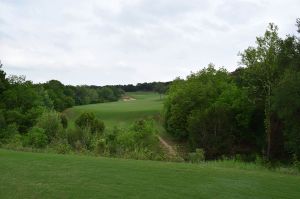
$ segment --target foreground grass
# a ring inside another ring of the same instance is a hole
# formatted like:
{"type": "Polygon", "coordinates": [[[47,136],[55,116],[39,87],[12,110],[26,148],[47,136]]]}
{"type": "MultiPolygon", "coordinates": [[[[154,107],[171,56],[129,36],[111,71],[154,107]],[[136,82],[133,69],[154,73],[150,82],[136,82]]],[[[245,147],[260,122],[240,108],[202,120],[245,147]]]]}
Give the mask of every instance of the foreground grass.
{"type": "Polygon", "coordinates": [[[141,161],[121,159],[114,159],[82,156],[47,154],[24,152],[17,152],[0,149],[0,198],[7,198],[116,198],[192,198],[300,198],[300,176],[286,175],[286,174],[256,169],[243,169],[227,167],[223,167],[222,163],[195,165],[183,163],[173,163],[149,161],[141,161]]]}
{"type": "Polygon", "coordinates": [[[83,112],[93,112],[99,118],[105,122],[105,124],[108,128],[112,128],[114,126],[122,126],[126,127],[136,120],[141,118],[145,118],[154,117],[160,114],[163,106],[163,100],[161,100],[159,94],[151,92],[132,92],[126,94],[132,97],[137,100],[127,101],[122,101],[105,103],[86,105],[80,106],[76,106],[67,110],[66,113],[70,121],[71,125],[73,124],[75,119],[83,112]]]}

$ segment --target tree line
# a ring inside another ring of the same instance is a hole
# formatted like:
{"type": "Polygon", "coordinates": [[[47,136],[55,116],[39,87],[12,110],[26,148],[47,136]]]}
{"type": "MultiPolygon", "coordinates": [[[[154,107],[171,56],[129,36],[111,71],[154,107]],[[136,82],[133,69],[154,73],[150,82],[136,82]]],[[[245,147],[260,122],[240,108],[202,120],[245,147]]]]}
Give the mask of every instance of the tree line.
{"type": "MultiPolygon", "coordinates": [[[[296,35],[288,35],[284,38],[278,37],[278,26],[270,23],[264,35],[256,38],[256,46],[250,47],[240,53],[240,67],[231,73],[223,68],[218,69],[212,64],[200,71],[189,75],[186,79],[176,79],[170,86],[164,109],[165,120],[164,124],[167,131],[179,140],[188,143],[190,150],[194,151],[198,148],[204,149],[206,159],[212,159],[240,154],[244,159],[253,160],[256,155],[263,156],[266,160],[277,161],[290,161],[294,159],[300,159],[300,38],[296,35]]],[[[300,18],[296,24],[300,34],[300,18]]]]}
{"type": "Polygon", "coordinates": [[[113,85],[113,87],[116,87],[121,89],[125,91],[126,92],[131,92],[144,91],[148,92],[152,91],[160,93],[162,93],[166,92],[167,89],[169,84],[172,82],[170,81],[166,82],[151,82],[147,83],[147,82],[142,83],[138,83],[135,85],[131,84],[123,85],[113,85]]]}
{"type": "Polygon", "coordinates": [[[124,91],[118,88],[107,86],[103,87],[95,86],[76,86],[64,85],[60,82],[56,80],[52,80],[41,84],[35,84],[30,81],[26,80],[24,76],[14,76],[16,75],[7,76],[3,70],[1,63],[0,68],[0,131],[4,133],[9,125],[15,125],[18,131],[25,134],[36,122],[37,118],[41,116],[44,111],[53,110],[60,112],[75,105],[80,105],[113,101],[119,100],[124,91]]]}
{"type": "MultiPolygon", "coordinates": [[[[64,110],[76,105],[117,101],[126,92],[119,86],[77,86],[65,85],[57,80],[51,80],[45,83],[34,84],[23,76],[19,76],[13,75],[7,76],[0,63],[0,146],[8,148],[24,150],[53,150],[58,153],[67,153],[71,152],[88,153],[93,153],[107,156],[122,157],[141,159],[163,159],[164,155],[160,149],[153,121],[141,120],[136,121],[127,128],[120,128],[116,126],[114,129],[105,130],[105,124],[92,113],[83,113],[76,119],[74,124],[69,124],[68,119],[64,113],[64,110]]],[[[139,86],[140,91],[155,91],[159,93],[164,93],[166,89],[165,84],[159,82],[154,84],[150,83],[145,83],[142,85],[153,85],[147,89],[143,89],[139,86]]]]}

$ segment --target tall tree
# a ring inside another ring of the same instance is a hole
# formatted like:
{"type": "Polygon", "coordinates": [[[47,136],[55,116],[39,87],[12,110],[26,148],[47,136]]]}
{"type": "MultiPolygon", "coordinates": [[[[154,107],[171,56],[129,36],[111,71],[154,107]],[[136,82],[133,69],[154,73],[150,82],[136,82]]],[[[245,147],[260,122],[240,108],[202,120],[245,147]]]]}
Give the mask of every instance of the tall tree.
{"type": "Polygon", "coordinates": [[[156,83],[154,87],[154,91],[160,94],[160,100],[162,98],[162,94],[163,94],[167,91],[167,87],[164,83],[160,82],[159,82],[157,83],[156,83]]]}
{"type": "Polygon", "coordinates": [[[247,71],[246,76],[249,83],[249,89],[256,93],[256,97],[264,102],[265,126],[265,130],[267,141],[267,150],[266,152],[267,158],[270,158],[271,149],[272,145],[271,140],[272,136],[271,125],[271,107],[272,103],[271,98],[272,92],[275,86],[278,81],[278,56],[280,49],[281,40],[278,35],[278,27],[272,23],[270,23],[263,37],[257,37],[256,41],[257,47],[250,47],[244,51],[241,55],[242,59],[242,63],[247,67],[247,71]]]}
{"type": "Polygon", "coordinates": [[[1,63],[1,59],[0,62],[0,97],[2,93],[7,87],[8,86],[8,82],[6,78],[6,73],[2,70],[3,64],[1,63]]]}

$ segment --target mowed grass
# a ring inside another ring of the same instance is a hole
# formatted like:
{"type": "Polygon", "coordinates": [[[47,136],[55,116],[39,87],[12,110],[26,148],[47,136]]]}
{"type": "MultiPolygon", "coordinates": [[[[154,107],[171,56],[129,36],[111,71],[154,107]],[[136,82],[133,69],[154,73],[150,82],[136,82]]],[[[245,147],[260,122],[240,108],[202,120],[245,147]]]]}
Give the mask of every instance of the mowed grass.
{"type": "Polygon", "coordinates": [[[300,197],[300,176],[296,176],[264,170],[253,169],[241,169],[224,167],[219,163],[197,165],[193,164],[149,161],[142,161],[122,159],[114,159],[99,157],[35,153],[25,152],[17,152],[0,149],[0,198],[48,198],[52,199],[59,198],[139,198],[147,199],[172,198],[231,198],[256,199],[263,198],[267,199],[272,198],[294,198],[296,199],[300,197]]]}
{"type": "Polygon", "coordinates": [[[132,92],[126,94],[137,100],[127,101],[122,101],[103,103],[87,105],[80,106],[76,106],[65,111],[67,116],[70,121],[70,126],[74,125],[75,120],[81,113],[86,112],[93,112],[100,119],[104,121],[106,127],[111,128],[115,126],[121,126],[126,127],[136,120],[142,118],[151,118],[155,117],[161,113],[163,106],[163,101],[157,93],[149,92],[132,92]]]}

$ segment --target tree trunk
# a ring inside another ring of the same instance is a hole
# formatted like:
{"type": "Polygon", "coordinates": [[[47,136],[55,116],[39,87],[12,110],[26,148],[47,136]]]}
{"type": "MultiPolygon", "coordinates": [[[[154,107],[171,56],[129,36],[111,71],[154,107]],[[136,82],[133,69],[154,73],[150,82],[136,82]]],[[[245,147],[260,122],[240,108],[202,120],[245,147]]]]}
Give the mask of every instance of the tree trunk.
{"type": "Polygon", "coordinates": [[[268,88],[265,105],[265,127],[267,142],[267,153],[266,155],[268,160],[270,159],[271,147],[271,115],[271,89],[269,85],[268,88]]]}

